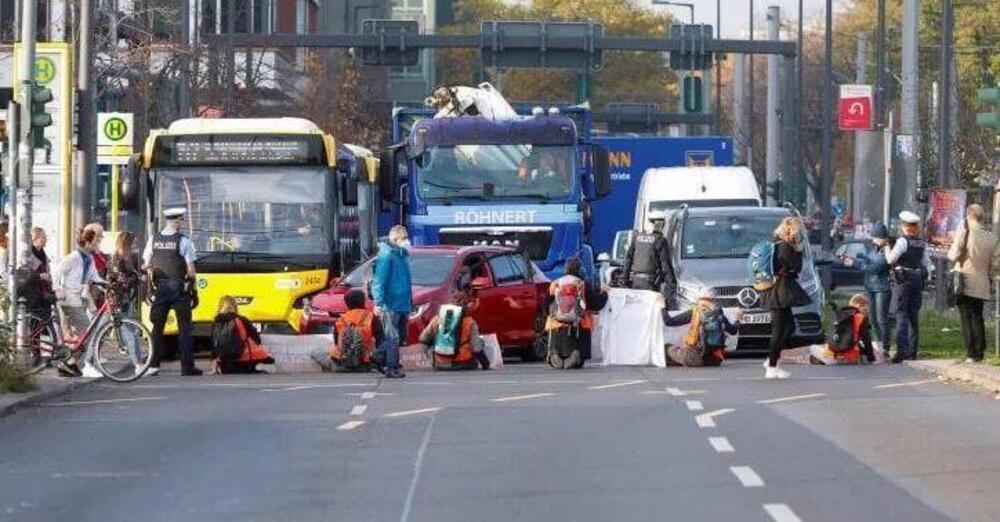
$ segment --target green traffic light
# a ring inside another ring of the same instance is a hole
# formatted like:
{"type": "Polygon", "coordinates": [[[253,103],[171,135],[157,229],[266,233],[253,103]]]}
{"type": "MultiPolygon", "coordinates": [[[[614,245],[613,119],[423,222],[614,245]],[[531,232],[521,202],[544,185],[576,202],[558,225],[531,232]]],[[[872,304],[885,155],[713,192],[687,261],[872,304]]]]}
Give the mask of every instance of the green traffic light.
{"type": "MultiPolygon", "coordinates": [[[[30,109],[31,113],[30,120],[33,134],[41,139],[43,134],[43,129],[53,124],[53,117],[45,110],[45,105],[54,99],[52,91],[47,88],[34,85],[31,89],[31,105],[30,109]]],[[[39,140],[35,140],[38,148],[39,140]]]]}
{"type": "Polygon", "coordinates": [[[977,90],[977,99],[982,102],[1000,106],[1000,87],[996,88],[982,88],[977,90]]]}
{"type": "Polygon", "coordinates": [[[1000,113],[994,112],[989,113],[978,113],[976,116],[976,122],[978,126],[986,128],[991,128],[999,132],[1000,132],[1000,113]]]}
{"type": "Polygon", "coordinates": [[[992,129],[1000,133],[1000,88],[982,88],[977,90],[977,98],[979,101],[992,106],[993,111],[985,113],[977,113],[976,118],[977,126],[992,129]]]}

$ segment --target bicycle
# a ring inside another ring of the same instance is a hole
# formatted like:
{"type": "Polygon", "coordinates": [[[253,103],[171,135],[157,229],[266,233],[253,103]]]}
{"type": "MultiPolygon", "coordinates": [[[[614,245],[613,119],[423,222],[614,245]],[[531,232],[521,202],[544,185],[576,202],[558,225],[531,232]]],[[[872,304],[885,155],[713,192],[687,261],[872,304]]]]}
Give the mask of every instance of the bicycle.
{"type": "Polygon", "coordinates": [[[81,360],[89,348],[93,350],[94,365],[102,375],[115,382],[124,383],[133,381],[141,377],[148,369],[153,355],[151,335],[148,329],[138,321],[124,316],[117,296],[126,292],[103,283],[91,283],[96,287],[105,291],[105,296],[87,328],[73,340],[64,340],[59,325],[58,312],[54,311],[47,318],[30,312],[24,316],[28,326],[26,342],[37,363],[35,367],[36,371],[55,364],[60,370],[74,373],[75,362],[81,360]]]}

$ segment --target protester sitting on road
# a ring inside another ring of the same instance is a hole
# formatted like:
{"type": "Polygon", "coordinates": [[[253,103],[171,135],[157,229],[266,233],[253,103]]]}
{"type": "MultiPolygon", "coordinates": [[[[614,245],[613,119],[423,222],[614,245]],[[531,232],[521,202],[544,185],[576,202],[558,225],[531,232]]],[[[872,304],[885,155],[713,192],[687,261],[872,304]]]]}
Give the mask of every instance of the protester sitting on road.
{"type": "Polygon", "coordinates": [[[474,370],[477,366],[484,370],[490,370],[490,362],[485,352],[485,345],[479,334],[478,323],[470,316],[475,309],[476,302],[467,292],[459,290],[452,293],[448,305],[441,306],[438,313],[430,322],[420,335],[418,343],[426,350],[430,350],[432,365],[435,370],[474,370]]]}
{"type": "Polygon", "coordinates": [[[789,346],[795,327],[793,308],[807,305],[811,302],[809,297],[798,282],[798,276],[803,267],[803,251],[807,246],[804,241],[800,219],[793,217],[786,217],[779,225],[774,233],[774,272],[777,277],[774,286],[763,293],[762,300],[763,306],[770,311],[772,319],[772,329],[769,347],[769,356],[764,362],[766,379],[783,379],[789,377],[789,373],[779,367],[781,352],[789,346]]]}
{"type": "Polygon", "coordinates": [[[347,372],[369,372],[372,368],[375,347],[384,340],[383,332],[381,323],[374,313],[366,309],[366,296],[364,291],[357,289],[348,291],[344,298],[348,311],[339,317],[335,323],[334,340],[327,355],[331,369],[347,372]]]}
{"type": "Polygon", "coordinates": [[[730,322],[716,301],[716,293],[711,289],[706,289],[700,295],[697,303],[691,308],[675,316],[671,316],[667,310],[662,311],[665,326],[673,327],[691,324],[682,346],[667,345],[667,355],[670,361],[681,366],[720,366],[725,358],[726,335],[737,335],[744,310],[736,311],[736,322],[730,322]]]}
{"type": "Polygon", "coordinates": [[[967,208],[965,224],[956,231],[948,255],[949,261],[955,262],[955,271],[961,273],[963,282],[961,295],[956,299],[960,313],[967,363],[982,362],[986,344],[986,334],[983,313],[984,303],[991,298],[991,277],[998,260],[998,242],[996,236],[983,228],[984,208],[974,203],[967,208]]]}
{"type": "Polygon", "coordinates": [[[821,345],[814,345],[810,347],[810,361],[814,364],[833,365],[856,364],[860,363],[863,355],[867,363],[874,363],[876,359],[869,321],[869,300],[862,294],[855,294],[850,300],[848,306],[836,310],[836,322],[834,326],[834,334],[829,343],[821,345]]]}
{"type": "Polygon", "coordinates": [[[239,315],[236,299],[230,296],[223,296],[220,300],[217,314],[213,322],[211,340],[216,359],[213,373],[275,373],[274,360],[261,344],[261,338],[258,331],[246,317],[239,315]]]}
{"type": "MultiPolygon", "coordinates": [[[[95,231],[83,229],[78,235],[77,248],[65,258],[53,275],[53,283],[64,320],[64,339],[71,342],[79,338],[89,325],[90,319],[88,315],[89,293],[89,285],[93,282],[104,282],[94,266],[93,253],[96,249],[97,235],[95,231]]],[[[84,357],[84,365],[82,372],[83,377],[97,378],[103,375],[92,365],[93,347],[88,347],[84,357]]],[[[79,361],[66,361],[71,369],[79,361]]]]}
{"type": "Polygon", "coordinates": [[[546,322],[546,330],[548,334],[548,350],[547,361],[554,369],[577,369],[582,367],[591,354],[591,337],[593,325],[592,313],[600,310],[607,304],[608,296],[604,288],[594,290],[583,278],[582,265],[579,258],[573,257],[566,262],[563,276],[551,283],[550,287],[551,303],[549,307],[550,312],[546,322]]]}
{"type": "Polygon", "coordinates": [[[875,333],[873,344],[875,350],[881,350],[884,358],[889,360],[889,352],[891,337],[890,308],[891,294],[890,267],[887,261],[883,249],[888,243],[888,229],[884,223],[880,221],[874,224],[870,233],[874,249],[864,255],[853,259],[848,257],[844,259],[845,266],[850,267],[857,266],[864,274],[864,285],[870,306],[869,321],[875,333]]]}

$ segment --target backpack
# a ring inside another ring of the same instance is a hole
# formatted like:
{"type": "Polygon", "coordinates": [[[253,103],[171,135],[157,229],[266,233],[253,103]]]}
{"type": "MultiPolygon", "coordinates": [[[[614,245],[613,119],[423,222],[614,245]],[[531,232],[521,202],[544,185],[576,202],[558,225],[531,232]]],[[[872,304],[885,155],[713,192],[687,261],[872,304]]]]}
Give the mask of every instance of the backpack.
{"type": "Polygon", "coordinates": [[[711,308],[697,304],[692,311],[692,320],[685,342],[689,348],[700,350],[705,357],[716,350],[725,346],[726,337],[725,326],[725,318],[721,309],[717,307],[711,308]]]}
{"type": "Polygon", "coordinates": [[[222,364],[234,363],[238,361],[243,351],[243,344],[237,332],[236,323],[239,319],[237,316],[220,316],[216,318],[212,331],[212,346],[216,356],[222,364]]]}
{"type": "Polygon", "coordinates": [[[583,283],[579,278],[569,275],[561,277],[554,282],[555,287],[553,308],[552,313],[554,319],[559,322],[569,324],[579,324],[583,319],[585,315],[585,311],[583,289],[583,283]]]}
{"type": "Polygon", "coordinates": [[[836,354],[840,354],[852,351],[858,344],[859,340],[855,325],[855,316],[858,312],[857,308],[849,307],[844,307],[836,310],[836,320],[834,326],[833,333],[828,344],[831,350],[836,354]]]}
{"type": "Polygon", "coordinates": [[[459,338],[462,324],[462,308],[458,306],[449,304],[445,304],[440,307],[438,313],[438,330],[435,338],[433,350],[435,354],[448,357],[454,357],[458,351],[460,340],[459,338]]]}
{"type": "Polygon", "coordinates": [[[364,357],[366,350],[366,339],[364,333],[365,329],[370,328],[370,324],[372,320],[371,315],[366,315],[357,323],[346,322],[342,332],[339,334],[337,342],[341,357],[340,364],[347,368],[359,368],[364,362],[364,357]]]}
{"type": "Polygon", "coordinates": [[[748,277],[753,287],[758,291],[767,291],[774,287],[777,279],[774,266],[775,243],[769,240],[761,240],[752,247],[747,259],[747,269],[748,277]]]}

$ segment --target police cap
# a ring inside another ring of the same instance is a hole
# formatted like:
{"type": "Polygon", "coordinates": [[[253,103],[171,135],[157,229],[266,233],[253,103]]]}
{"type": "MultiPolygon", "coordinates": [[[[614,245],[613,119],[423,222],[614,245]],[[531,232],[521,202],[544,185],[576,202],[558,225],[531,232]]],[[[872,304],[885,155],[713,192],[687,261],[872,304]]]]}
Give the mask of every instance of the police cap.
{"type": "Polygon", "coordinates": [[[177,219],[181,218],[185,216],[187,212],[186,208],[182,207],[171,207],[173,208],[168,208],[163,211],[164,217],[169,220],[177,219]]]}
{"type": "Polygon", "coordinates": [[[916,214],[910,211],[904,211],[899,214],[899,218],[902,223],[911,224],[919,224],[921,221],[920,217],[916,214]]]}

